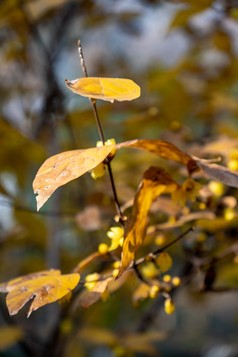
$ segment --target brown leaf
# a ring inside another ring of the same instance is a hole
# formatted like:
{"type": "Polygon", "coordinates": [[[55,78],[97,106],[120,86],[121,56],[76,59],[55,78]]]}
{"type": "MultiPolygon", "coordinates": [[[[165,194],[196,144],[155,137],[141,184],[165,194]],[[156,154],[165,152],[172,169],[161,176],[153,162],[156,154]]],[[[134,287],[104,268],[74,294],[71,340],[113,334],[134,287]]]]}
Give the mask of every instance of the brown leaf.
{"type": "Polygon", "coordinates": [[[87,172],[93,169],[105,159],[114,147],[114,145],[108,145],[104,146],[81,150],[74,150],[61,153],[48,158],[39,169],[33,182],[33,187],[34,193],[39,194],[36,198],[37,202],[37,210],[39,210],[57,188],[81,176],[87,172]]]}
{"type": "Polygon", "coordinates": [[[182,151],[172,144],[164,141],[159,140],[145,139],[132,140],[120,143],[116,145],[117,150],[124,147],[129,147],[141,149],[148,151],[157,155],[165,159],[171,160],[176,162],[181,163],[187,166],[189,173],[190,173],[197,169],[198,167],[192,157],[182,151]]]}
{"type": "Polygon", "coordinates": [[[77,214],[75,218],[77,223],[80,228],[88,232],[97,230],[101,227],[102,223],[100,215],[100,212],[99,207],[96,206],[96,205],[93,205],[86,207],[83,211],[77,214]]]}
{"type": "Polygon", "coordinates": [[[7,305],[10,315],[16,315],[19,311],[29,300],[34,299],[29,309],[28,318],[32,312],[45,305],[56,301],[60,299],[70,291],[75,288],[78,283],[80,278],[80,274],[75,274],[61,275],[60,270],[50,270],[31,274],[14,279],[6,283],[0,284],[0,292],[8,292],[7,299],[6,298],[7,305]]]}
{"type": "Polygon", "coordinates": [[[142,246],[146,230],[147,219],[147,215],[150,207],[152,203],[155,198],[163,193],[170,193],[174,191],[179,185],[171,178],[169,174],[162,169],[157,167],[151,167],[145,172],[140,188],[135,197],[133,206],[132,215],[130,219],[127,227],[125,227],[125,238],[123,246],[121,267],[118,276],[119,277],[122,273],[129,265],[133,261],[135,260],[135,256],[138,249],[142,246]]]}
{"type": "Polygon", "coordinates": [[[224,184],[229,186],[238,188],[238,172],[230,170],[227,168],[223,166],[217,164],[211,163],[209,161],[195,157],[193,157],[199,167],[207,176],[223,183],[224,184]]]}
{"type": "Polygon", "coordinates": [[[80,305],[85,308],[89,308],[89,307],[100,299],[102,294],[105,292],[110,281],[111,281],[115,278],[111,277],[109,277],[105,279],[97,282],[92,290],[88,291],[84,291],[79,297],[75,303],[73,308],[75,309],[78,305],[80,305]]]}

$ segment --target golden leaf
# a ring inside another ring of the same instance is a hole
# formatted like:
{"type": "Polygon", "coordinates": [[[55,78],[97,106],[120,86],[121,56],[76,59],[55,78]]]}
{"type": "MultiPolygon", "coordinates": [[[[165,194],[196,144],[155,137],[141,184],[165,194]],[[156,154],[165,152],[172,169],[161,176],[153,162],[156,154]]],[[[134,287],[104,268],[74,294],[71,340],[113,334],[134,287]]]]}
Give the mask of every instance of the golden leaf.
{"type": "Polygon", "coordinates": [[[21,308],[30,300],[33,299],[33,301],[28,312],[28,318],[32,312],[45,305],[57,301],[74,289],[78,283],[80,278],[80,274],[75,274],[61,275],[60,270],[50,270],[31,274],[14,279],[6,283],[0,284],[0,292],[8,292],[6,300],[7,305],[10,315],[14,315],[18,313],[21,308]]]}
{"type": "Polygon", "coordinates": [[[144,174],[143,180],[139,190],[136,195],[133,206],[132,215],[129,221],[128,225],[125,229],[125,238],[123,246],[121,267],[118,276],[120,276],[124,270],[128,267],[131,262],[135,260],[135,255],[138,250],[142,245],[146,230],[147,216],[150,207],[152,203],[155,198],[163,193],[172,193],[179,185],[171,178],[169,174],[162,169],[157,167],[150,167],[144,174]]]}
{"type": "Polygon", "coordinates": [[[170,269],[172,265],[172,259],[170,255],[166,252],[165,252],[160,253],[160,254],[156,260],[156,262],[159,267],[161,272],[163,273],[170,269]]]}
{"type": "Polygon", "coordinates": [[[33,182],[33,187],[34,193],[39,194],[36,198],[37,202],[37,210],[39,210],[57,188],[79,177],[98,166],[109,154],[114,147],[114,144],[82,150],[74,150],[61,153],[48,158],[39,169],[33,182]]]}
{"type": "Polygon", "coordinates": [[[101,99],[107,101],[113,102],[114,100],[123,101],[129,101],[138,98],[140,95],[140,87],[136,83],[129,79],[117,78],[105,78],[89,77],[76,79],[71,81],[65,80],[66,86],[75,93],[87,97],[97,99],[101,99]]]}

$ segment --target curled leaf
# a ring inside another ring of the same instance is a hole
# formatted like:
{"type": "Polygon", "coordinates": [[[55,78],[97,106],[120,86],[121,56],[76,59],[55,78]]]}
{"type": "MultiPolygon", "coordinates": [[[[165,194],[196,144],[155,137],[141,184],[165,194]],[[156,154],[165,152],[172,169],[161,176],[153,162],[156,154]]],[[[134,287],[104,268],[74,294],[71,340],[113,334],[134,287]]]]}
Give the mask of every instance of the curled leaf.
{"type": "Polygon", "coordinates": [[[114,145],[107,145],[109,146],[104,146],[81,150],[74,150],[61,153],[48,158],[39,169],[33,182],[33,190],[38,196],[36,197],[37,203],[37,210],[39,210],[57,188],[79,177],[98,166],[109,154],[114,147],[114,145]]]}
{"type": "Polygon", "coordinates": [[[238,188],[238,172],[229,169],[221,165],[215,164],[216,163],[211,163],[207,160],[200,159],[196,157],[193,157],[195,160],[199,168],[208,176],[220,182],[225,184],[225,185],[238,188]]]}
{"type": "Polygon", "coordinates": [[[138,98],[140,95],[140,87],[136,83],[129,79],[119,78],[107,78],[89,77],[76,79],[71,81],[65,80],[66,86],[75,93],[87,97],[97,99],[101,99],[105,101],[113,102],[114,100],[123,101],[129,101],[138,98]]]}
{"type": "Polygon", "coordinates": [[[28,318],[32,312],[43,306],[56,301],[60,299],[70,292],[71,290],[75,288],[79,281],[81,275],[74,273],[76,274],[61,275],[60,270],[50,270],[31,274],[14,279],[6,283],[0,284],[0,292],[7,292],[8,294],[6,300],[7,305],[10,315],[14,315],[18,313],[21,308],[30,300],[33,299],[28,314],[28,318]]]}
{"type": "Polygon", "coordinates": [[[116,145],[117,149],[121,148],[126,147],[136,148],[148,151],[157,155],[165,159],[171,160],[176,162],[181,163],[187,166],[189,173],[191,173],[197,169],[199,169],[194,159],[189,155],[185,153],[171,143],[160,140],[148,139],[135,139],[137,140],[132,140],[121,143],[116,145]]]}
{"type": "Polygon", "coordinates": [[[154,199],[163,193],[172,193],[178,186],[176,182],[171,178],[169,174],[162,169],[157,167],[150,167],[144,174],[143,180],[139,190],[136,195],[133,206],[132,215],[129,221],[128,225],[125,230],[125,237],[123,246],[121,267],[118,276],[119,277],[122,273],[129,265],[133,261],[135,260],[135,255],[139,248],[142,246],[146,230],[147,219],[147,215],[151,205],[154,199]]]}

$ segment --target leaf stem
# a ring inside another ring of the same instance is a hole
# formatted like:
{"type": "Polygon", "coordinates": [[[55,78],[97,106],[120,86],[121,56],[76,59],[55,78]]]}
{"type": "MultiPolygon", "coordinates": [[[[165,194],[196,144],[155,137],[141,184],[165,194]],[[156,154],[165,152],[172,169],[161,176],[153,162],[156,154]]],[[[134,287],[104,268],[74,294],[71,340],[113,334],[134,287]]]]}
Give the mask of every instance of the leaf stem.
{"type": "MultiPolygon", "coordinates": [[[[117,193],[114,180],[111,166],[110,159],[106,158],[105,163],[108,169],[109,175],[110,180],[114,198],[114,200],[118,216],[119,216],[119,221],[123,226],[123,218],[117,193]]],[[[96,100],[92,98],[90,98],[90,102],[92,106],[100,138],[103,144],[104,146],[105,144],[105,138],[102,127],[100,122],[96,105],[96,100]]],[[[78,51],[81,63],[82,69],[84,73],[85,77],[88,77],[88,73],[87,71],[84,57],[80,40],[78,40],[78,51]]]]}

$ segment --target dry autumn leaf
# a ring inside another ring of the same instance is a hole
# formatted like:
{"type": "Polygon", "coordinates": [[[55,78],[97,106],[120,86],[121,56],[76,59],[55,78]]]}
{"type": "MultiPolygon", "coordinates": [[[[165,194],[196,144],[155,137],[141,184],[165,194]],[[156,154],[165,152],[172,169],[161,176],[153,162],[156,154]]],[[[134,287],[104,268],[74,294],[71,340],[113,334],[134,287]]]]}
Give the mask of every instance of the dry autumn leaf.
{"type": "Polygon", "coordinates": [[[87,172],[93,169],[103,161],[109,154],[114,147],[114,144],[82,150],[74,150],[61,153],[48,158],[43,164],[38,171],[33,182],[33,190],[38,196],[36,197],[37,203],[37,209],[38,211],[49,198],[57,188],[81,176],[87,172]]]}
{"type": "Polygon", "coordinates": [[[171,160],[176,162],[181,163],[187,166],[189,173],[191,173],[197,169],[198,169],[198,166],[193,158],[179,149],[171,143],[160,140],[148,139],[136,139],[117,144],[116,147],[118,149],[125,147],[137,148],[148,151],[157,155],[165,159],[171,160]]]}
{"type": "Polygon", "coordinates": [[[171,193],[177,189],[178,185],[163,169],[156,167],[150,167],[144,174],[143,180],[139,190],[136,195],[133,206],[132,215],[129,221],[128,225],[125,230],[125,238],[123,246],[121,267],[118,276],[119,277],[122,273],[129,265],[133,261],[135,260],[135,255],[138,250],[142,245],[146,230],[147,219],[147,215],[151,205],[154,199],[163,193],[171,193]]]}
{"type": "Polygon", "coordinates": [[[137,139],[120,143],[116,145],[116,148],[119,149],[124,147],[128,147],[142,149],[148,151],[157,155],[165,159],[171,160],[186,165],[189,173],[190,174],[200,169],[202,171],[208,176],[231,187],[238,187],[238,174],[235,172],[221,165],[218,165],[213,163],[217,159],[211,160],[201,159],[183,152],[174,145],[168,142],[163,141],[159,140],[145,139],[137,139]]]}
{"type": "Polygon", "coordinates": [[[82,294],[80,294],[78,298],[75,302],[73,307],[73,311],[75,309],[80,305],[85,308],[89,308],[89,307],[100,299],[102,295],[106,290],[108,285],[114,278],[111,276],[107,278],[106,278],[103,280],[96,282],[94,287],[89,291],[85,290],[82,294]]]}
{"type": "Polygon", "coordinates": [[[21,308],[30,300],[33,299],[28,312],[28,318],[32,312],[43,306],[56,301],[60,299],[70,292],[71,290],[75,288],[79,281],[81,275],[74,273],[76,274],[61,275],[60,270],[50,270],[31,274],[14,279],[6,283],[0,284],[0,292],[7,292],[8,294],[6,300],[7,305],[10,315],[14,315],[18,313],[21,308]]]}
{"type": "Polygon", "coordinates": [[[107,101],[114,102],[114,100],[121,101],[129,101],[138,98],[140,95],[140,87],[136,83],[129,79],[119,78],[107,78],[89,77],[76,79],[71,81],[65,80],[66,86],[75,93],[79,95],[95,99],[101,99],[107,101]]]}
{"type": "Polygon", "coordinates": [[[217,181],[224,183],[225,185],[233,187],[238,188],[238,173],[235,171],[230,170],[224,166],[213,163],[212,163],[208,160],[200,159],[196,157],[192,157],[196,162],[198,166],[205,174],[211,178],[215,179],[217,181]]]}

